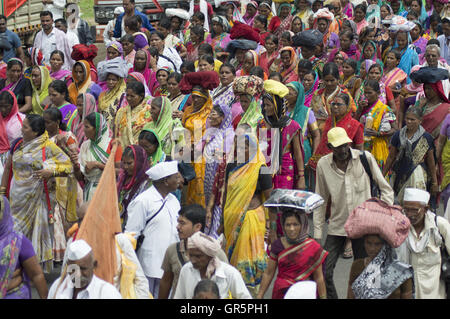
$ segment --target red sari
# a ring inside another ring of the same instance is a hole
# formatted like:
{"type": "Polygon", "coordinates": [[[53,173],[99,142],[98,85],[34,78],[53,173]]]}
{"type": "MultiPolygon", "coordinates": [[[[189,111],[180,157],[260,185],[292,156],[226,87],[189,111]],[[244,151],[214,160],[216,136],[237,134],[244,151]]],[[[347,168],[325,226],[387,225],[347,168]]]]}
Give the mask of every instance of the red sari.
{"type": "MultiPolygon", "coordinates": [[[[297,282],[307,280],[314,272],[325,260],[328,254],[314,239],[308,238],[301,243],[283,250],[277,255],[273,248],[269,256],[270,258],[278,263],[278,274],[273,287],[272,299],[282,299],[290,287],[297,282]]],[[[273,246],[277,246],[275,241],[273,246]]]]}

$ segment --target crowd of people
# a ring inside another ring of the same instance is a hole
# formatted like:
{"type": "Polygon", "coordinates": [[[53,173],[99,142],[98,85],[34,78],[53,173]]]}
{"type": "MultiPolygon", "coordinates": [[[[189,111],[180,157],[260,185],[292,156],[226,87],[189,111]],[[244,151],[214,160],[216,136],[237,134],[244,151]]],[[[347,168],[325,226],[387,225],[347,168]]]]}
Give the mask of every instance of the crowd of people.
{"type": "Polygon", "coordinates": [[[8,29],[6,16],[0,16],[0,215],[0,298],[31,298],[31,287],[35,287],[41,298],[153,298],[158,299],[225,298],[264,298],[277,272],[271,298],[311,297],[338,299],[333,273],[339,258],[355,258],[350,272],[347,298],[450,298],[449,283],[441,273],[441,263],[450,251],[450,164],[449,67],[450,5],[447,0],[307,0],[211,1],[201,0],[180,1],[179,8],[166,10],[153,25],[144,13],[137,11],[134,0],[124,0],[103,33],[107,57],[95,64],[98,50],[86,21],[64,0],[44,0],[44,9],[40,14],[42,30],[37,33],[31,48],[23,48],[19,37],[8,29]],[[265,205],[281,189],[285,200],[316,195],[324,201],[311,212],[305,206],[284,204],[276,208],[265,205]],[[351,216],[369,210],[395,216],[382,221],[351,216]],[[115,215],[94,223],[96,211],[104,210],[98,201],[107,202],[115,215]],[[61,264],[61,275],[49,288],[43,273],[50,273],[61,264]],[[103,234],[106,242],[92,242],[89,231],[103,234]],[[436,216],[442,207],[446,216],[436,216]]]}

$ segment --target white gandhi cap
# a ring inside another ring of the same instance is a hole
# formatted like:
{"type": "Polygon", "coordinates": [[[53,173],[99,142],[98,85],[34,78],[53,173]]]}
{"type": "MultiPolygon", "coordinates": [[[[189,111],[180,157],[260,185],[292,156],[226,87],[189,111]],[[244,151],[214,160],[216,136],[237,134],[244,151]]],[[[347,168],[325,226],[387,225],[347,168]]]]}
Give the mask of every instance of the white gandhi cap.
{"type": "Polygon", "coordinates": [[[92,249],[87,242],[82,239],[79,239],[74,241],[69,245],[68,250],[68,260],[75,261],[77,261],[87,256],[92,250],[92,249]]]}
{"type": "Polygon", "coordinates": [[[427,205],[429,201],[430,197],[430,194],[426,191],[420,189],[414,188],[406,188],[404,192],[404,196],[403,201],[410,202],[419,202],[425,205],[427,205]]]}
{"type": "Polygon", "coordinates": [[[176,161],[169,161],[167,162],[162,162],[157,164],[151,168],[146,172],[150,179],[154,181],[157,181],[168,176],[175,174],[178,172],[178,162],[176,161]]]}

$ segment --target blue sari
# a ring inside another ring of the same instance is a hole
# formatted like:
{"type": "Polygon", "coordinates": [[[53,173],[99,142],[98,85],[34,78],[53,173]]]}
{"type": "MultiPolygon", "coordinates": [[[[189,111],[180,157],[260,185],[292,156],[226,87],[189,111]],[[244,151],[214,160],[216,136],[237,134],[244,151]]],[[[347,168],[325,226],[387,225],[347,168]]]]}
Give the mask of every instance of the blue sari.
{"type": "MultiPolygon", "coordinates": [[[[408,46],[401,51],[402,56],[400,62],[398,66],[401,69],[408,75],[407,80],[407,84],[411,84],[411,80],[409,77],[409,75],[413,66],[421,64],[419,62],[419,57],[416,51],[414,46],[411,44],[412,40],[410,35],[408,31],[408,46]]],[[[394,44],[393,48],[397,48],[398,46],[397,39],[394,44]]]]}

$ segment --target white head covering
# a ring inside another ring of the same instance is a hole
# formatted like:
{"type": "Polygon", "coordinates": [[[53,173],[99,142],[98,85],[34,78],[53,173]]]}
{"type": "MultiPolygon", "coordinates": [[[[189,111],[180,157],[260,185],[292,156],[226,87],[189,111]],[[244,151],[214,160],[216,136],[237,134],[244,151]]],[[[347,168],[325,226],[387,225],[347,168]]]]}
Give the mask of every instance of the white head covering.
{"type": "Polygon", "coordinates": [[[114,11],[114,14],[118,14],[119,15],[123,13],[124,13],[124,8],[119,6],[120,7],[116,7],[114,11]]]}
{"type": "Polygon", "coordinates": [[[316,292],[317,286],[315,282],[313,281],[300,281],[291,286],[286,293],[284,297],[284,299],[316,299],[316,292]]]}
{"type": "Polygon", "coordinates": [[[82,239],[79,239],[74,241],[69,245],[68,250],[68,260],[75,261],[77,261],[87,256],[92,250],[92,249],[88,243],[82,239]]]}
{"type": "Polygon", "coordinates": [[[427,205],[429,201],[430,197],[430,194],[426,191],[420,189],[414,188],[406,188],[404,192],[404,197],[403,201],[414,202],[419,202],[425,205],[427,205]]]}
{"type": "Polygon", "coordinates": [[[150,168],[146,173],[152,181],[157,181],[163,178],[177,173],[178,171],[178,162],[176,161],[170,161],[166,162],[161,162],[150,168]]]}

